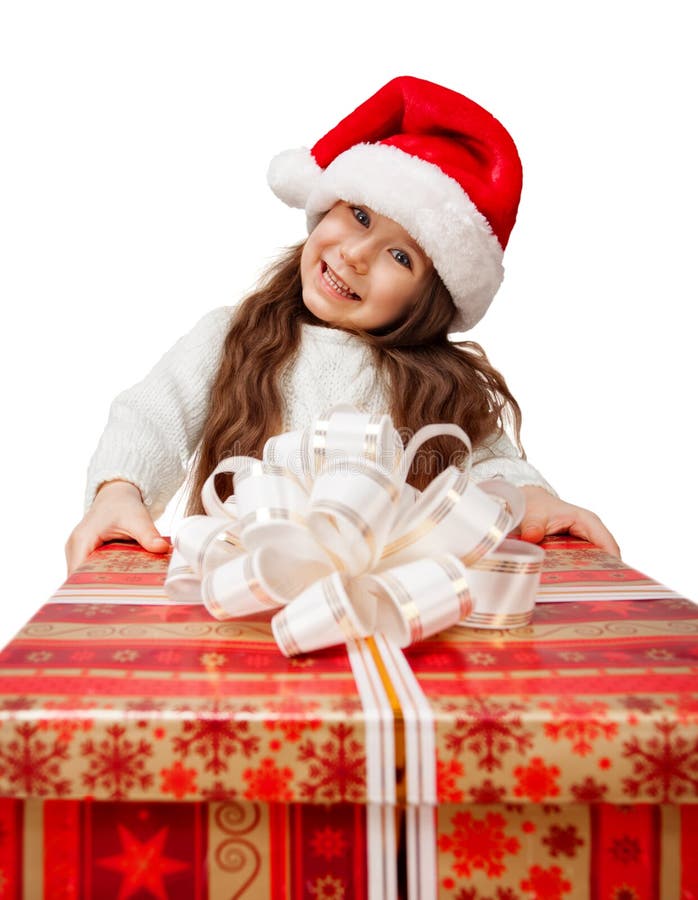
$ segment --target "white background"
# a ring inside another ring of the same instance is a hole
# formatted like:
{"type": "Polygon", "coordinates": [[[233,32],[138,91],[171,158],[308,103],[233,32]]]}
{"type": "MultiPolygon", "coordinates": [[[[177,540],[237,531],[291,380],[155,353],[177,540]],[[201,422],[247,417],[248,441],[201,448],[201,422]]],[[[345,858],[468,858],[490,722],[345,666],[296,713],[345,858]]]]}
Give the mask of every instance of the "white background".
{"type": "Polygon", "coordinates": [[[310,144],[395,74],[412,74],[445,84],[472,97],[499,117],[514,135],[524,163],[525,185],[518,221],[506,253],[507,278],[486,318],[472,333],[506,376],[524,411],[524,443],[530,457],[564,498],[597,511],[618,539],[627,562],[693,598],[698,598],[694,521],[696,466],[694,462],[695,357],[696,67],[690,4],[515,2],[332,3],[64,2],[4,2],[0,8],[0,297],[2,301],[2,572],[0,644],[12,635],[64,579],[63,543],[81,516],[85,469],[115,394],[144,375],[158,357],[208,309],[237,300],[278,248],[303,236],[303,214],[284,207],[265,186],[267,161],[281,149],[310,144]]]}

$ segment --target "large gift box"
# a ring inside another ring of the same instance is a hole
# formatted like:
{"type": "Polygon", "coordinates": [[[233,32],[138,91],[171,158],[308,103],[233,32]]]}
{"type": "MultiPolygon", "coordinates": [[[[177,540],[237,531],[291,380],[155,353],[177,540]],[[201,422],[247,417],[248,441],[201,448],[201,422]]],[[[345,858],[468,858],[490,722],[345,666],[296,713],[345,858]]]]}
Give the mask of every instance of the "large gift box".
{"type": "Polygon", "coordinates": [[[698,607],[589,545],[570,538],[550,539],[532,623],[508,631],[454,626],[403,651],[381,634],[289,659],[279,653],[266,615],[216,622],[201,605],[171,602],[162,589],[169,558],[150,555],[133,544],[112,543],[97,549],[0,655],[0,894],[3,898],[334,898],[445,898],[457,900],[698,898],[698,607]]]}

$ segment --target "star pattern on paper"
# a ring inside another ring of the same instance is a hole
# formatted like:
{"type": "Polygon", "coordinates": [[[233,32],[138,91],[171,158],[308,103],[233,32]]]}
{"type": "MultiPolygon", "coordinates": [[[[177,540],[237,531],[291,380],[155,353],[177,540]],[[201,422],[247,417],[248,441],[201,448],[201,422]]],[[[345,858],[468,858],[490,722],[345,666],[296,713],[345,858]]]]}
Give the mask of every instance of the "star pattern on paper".
{"type": "Polygon", "coordinates": [[[166,875],[177,873],[189,868],[189,864],[163,855],[163,851],[169,829],[166,825],[147,841],[139,841],[123,824],[118,824],[117,829],[122,847],[122,854],[96,860],[100,866],[124,874],[117,900],[127,900],[140,889],[146,889],[158,900],[167,900],[168,895],[163,880],[166,875]]]}

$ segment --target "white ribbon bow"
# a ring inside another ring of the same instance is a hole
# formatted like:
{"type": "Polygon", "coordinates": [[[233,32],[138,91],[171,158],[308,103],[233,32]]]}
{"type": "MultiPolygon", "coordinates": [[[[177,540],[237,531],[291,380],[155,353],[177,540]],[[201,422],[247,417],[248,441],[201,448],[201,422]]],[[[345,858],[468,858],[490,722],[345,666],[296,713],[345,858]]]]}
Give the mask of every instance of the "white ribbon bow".
{"type": "Polygon", "coordinates": [[[500,629],[528,623],[534,606],[543,554],[538,546],[503,539],[521,521],[524,505],[520,491],[500,479],[476,485],[470,478],[471,443],[463,430],[455,425],[430,425],[419,430],[404,449],[389,416],[366,416],[350,407],[336,407],[302,432],[287,432],[266,442],[262,460],[234,456],[220,463],[203,486],[202,499],[207,515],[184,518],[178,530],[165,586],[170,597],[182,601],[202,601],[213,616],[222,620],[277,609],[271,627],[282,654],[292,656],[382,632],[403,648],[463,620],[468,624],[500,629]],[[449,465],[420,493],[405,481],[423,442],[439,434],[459,438],[468,450],[466,466],[449,465]],[[218,473],[233,473],[234,493],[223,503],[215,491],[214,478],[218,473]]]}

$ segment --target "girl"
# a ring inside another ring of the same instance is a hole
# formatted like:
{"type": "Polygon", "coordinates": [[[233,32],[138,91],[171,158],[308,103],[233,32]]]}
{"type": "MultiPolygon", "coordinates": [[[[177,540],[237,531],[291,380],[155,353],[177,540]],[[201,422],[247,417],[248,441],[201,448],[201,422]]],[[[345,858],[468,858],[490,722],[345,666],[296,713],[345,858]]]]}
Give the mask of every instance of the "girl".
{"type": "MultiPolygon", "coordinates": [[[[268,175],[271,188],[286,203],[306,210],[309,237],[278,260],[256,291],[235,309],[221,308],[208,314],[162,358],[145,380],[117,397],[89,468],[85,516],[71,534],[65,551],[71,573],[100,542],[131,537],[152,553],[169,549],[153,524],[184,479],[193,451],[198,447],[190,473],[188,514],[203,513],[199,491],[218,461],[232,455],[260,456],[267,438],[282,431],[302,429],[319,413],[338,403],[350,403],[368,412],[388,412],[406,438],[424,424],[453,421],[466,429],[474,448],[472,476],[479,481],[499,475],[522,488],[527,504],[520,537],[537,543],[547,534],[569,531],[618,556],[616,541],[593,513],[560,500],[519,448],[520,409],[505,382],[476,343],[449,341],[449,332],[468,330],[482,317],[502,281],[502,254],[515,220],[521,188],[521,165],[511,137],[497,120],[463,95],[414,77],[399,77],[388,83],[316,143],[312,150],[291,150],[273,159],[268,175]],[[514,429],[518,450],[504,431],[507,423],[514,429]]],[[[409,481],[421,489],[446,466],[457,447],[453,439],[439,438],[414,462],[409,481]]],[[[219,491],[224,498],[233,488],[222,475],[219,491]]]]}

